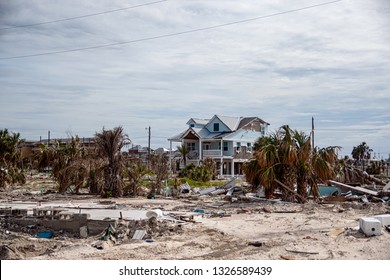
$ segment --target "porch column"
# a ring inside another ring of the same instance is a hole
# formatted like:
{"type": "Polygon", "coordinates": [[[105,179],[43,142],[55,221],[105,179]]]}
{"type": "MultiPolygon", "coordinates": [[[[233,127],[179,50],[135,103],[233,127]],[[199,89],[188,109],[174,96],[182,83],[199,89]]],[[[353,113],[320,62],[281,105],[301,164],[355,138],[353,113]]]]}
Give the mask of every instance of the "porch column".
{"type": "Polygon", "coordinates": [[[169,160],[169,170],[171,176],[173,174],[172,169],[172,140],[170,140],[170,145],[169,160]]]}
{"type": "Polygon", "coordinates": [[[203,140],[199,139],[199,160],[198,158],[199,161],[198,166],[199,164],[202,159],[202,149],[203,151],[202,146],[202,141],[203,140]]]}
{"type": "Polygon", "coordinates": [[[223,139],[221,139],[221,153],[220,157],[221,156],[220,161],[221,165],[220,163],[220,175],[222,178],[223,174],[223,139]]]}

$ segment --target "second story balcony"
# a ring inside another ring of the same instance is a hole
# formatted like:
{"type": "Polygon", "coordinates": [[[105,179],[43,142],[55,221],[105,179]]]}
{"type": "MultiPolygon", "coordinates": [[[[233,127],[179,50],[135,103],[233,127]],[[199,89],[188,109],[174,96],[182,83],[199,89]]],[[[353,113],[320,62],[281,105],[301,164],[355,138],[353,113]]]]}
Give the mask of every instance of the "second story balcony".
{"type": "Polygon", "coordinates": [[[206,157],[221,157],[221,150],[203,150],[203,155],[204,159],[206,157]]]}

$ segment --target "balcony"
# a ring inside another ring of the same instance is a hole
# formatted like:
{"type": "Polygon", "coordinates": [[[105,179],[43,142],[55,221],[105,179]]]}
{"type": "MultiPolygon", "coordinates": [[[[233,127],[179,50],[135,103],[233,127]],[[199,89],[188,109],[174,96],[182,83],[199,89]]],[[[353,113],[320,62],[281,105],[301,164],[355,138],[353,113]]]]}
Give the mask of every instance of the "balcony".
{"type": "Polygon", "coordinates": [[[203,158],[210,157],[221,157],[221,150],[203,150],[203,158]]]}

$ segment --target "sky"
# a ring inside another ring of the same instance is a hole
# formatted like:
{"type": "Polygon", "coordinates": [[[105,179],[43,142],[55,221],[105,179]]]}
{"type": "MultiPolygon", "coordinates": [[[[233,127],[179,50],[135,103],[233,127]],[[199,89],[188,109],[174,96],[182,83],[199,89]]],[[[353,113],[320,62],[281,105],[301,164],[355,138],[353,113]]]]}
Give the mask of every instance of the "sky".
{"type": "Polygon", "coordinates": [[[315,145],[320,147],[341,146],[340,155],[350,155],[353,148],[364,141],[373,151],[373,157],[388,159],[390,151],[390,0],[346,0],[336,1],[308,0],[269,0],[265,1],[247,0],[165,0],[109,0],[67,0],[0,0],[0,128],[20,133],[25,140],[37,140],[47,138],[49,130],[52,139],[70,136],[91,137],[102,130],[122,126],[134,145],[148,146],[148,127],[151,126],[151,148],[169,147],[168,138],[181,132],[187,128],[186,122],[191,118],[210,118],[214,115],[231,116],[258,117],[269,123],[269,132],[275,132],[282,124],[309,134],[313,116],[315,125],[315,145]]]}

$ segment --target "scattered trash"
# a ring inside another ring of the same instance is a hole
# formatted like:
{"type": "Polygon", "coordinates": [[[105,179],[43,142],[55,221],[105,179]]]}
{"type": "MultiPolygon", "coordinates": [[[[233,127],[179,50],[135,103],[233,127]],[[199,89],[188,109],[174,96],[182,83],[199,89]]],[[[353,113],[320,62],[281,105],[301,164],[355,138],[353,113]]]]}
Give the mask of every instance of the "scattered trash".
{"type": "Polygon", "coordinates": [[[115,231],[114,227],[110,224],[104,231],[101,236],[100,239],[101,240],[107,241],[109,239],[115,235],[115,231]]]}
{"type": "Polygon", "coordinates": [[[390,182],[388,182],[383,188],[384,191],[390,191],[390,182]]]}
{"type": "Polygon", "coordinates": [[[151,239],[146,239],[145,242],[150,243],[155,242],[151,239]]]}
{"type": "Polygon", "coordinates": [[[203,209],[196,209],[194,210],[193,211],[193,212],[198,213],[203,213],[201,214],[205,213],[205,210],[203,209]]]}
{"type": "Polygon", "coordinates": [[[317,238],[309,236],[307,236],[302,238],[305,240],[319,240],[317,238]]]}
{"type": "Polygon", "coordinates": [[[154,218],[161,217],[163,216],[163,213],[161,209],[154,209],[156,210],[151,210],[146,213],[146,217],[149,218],[156,217],[154,218]]]}
{"type": "Polygon", "coordinates": [[[132,238],[132,239],[141,240],[145,237],[147,233],[146,232],[145,230],[136,230],[132,238]]]}
{"type": "Polygon", "coordinates": [[[365,195],[361,196],[361,201],[364,203],[368,203],[369,202],[367,197],[368,196],[365,195]]]}
{"type": "Polygon", "coordinates": [[[199,192],[201,194],[199,195],[204,195],[209,194],[216,190],[216,187],[210,187],[205,189],[204,189],[199,192]]]}
{"type": "Polygon", "coordinates": [[[271,213],[271,210],[268,208],[264,207],[260,210],[263,212],[267,213],[271,213]]]}
{"type": "Polygon", "coordinates": [[[41,238],[45,238],[49,239],[53,237],[53,232],[51,231],[41,231],[37,233],[37,237],[41,238]]]}
{"type": "Polygon", "coordinates": [[[179,186],[179,188],[181,191],[181,193],[190,193],[191,189],[191,188],[187,182],[186,183],[179,186]]]}
{"type": "Polygon", "coordinates": [[[335,229],[325,234],[328,236],[332,237],[336,237],[340,235],[345,232],[345,229],[343,228],[339,228],[335,229]]]}
{"type": "Polygon", "coordinates": [[[341,189],[338,187],[330,186],[326,186],[320,185],[319,188],[319,193],[321,197],[330,196],[339,196],[341,193],[341,189]]]}
{"type": "Polygon", "coordinates": [[[225,216],[225,211],[221,210],[219,210],[218,212],[217,210],[217,215],[221,217],[225,216]]]}
{"type": "Polygon", "coordinates": [[[264,242],[259,241],[255,241],[253,242],[249,242],[248,244],[249,246],[260,247],[264,246],[264,242]]]}
{"type": "Polygon", "coordinates": [[[232,196],[234,192],[242,192],[242,188],[237,186],[235,186],[231,187],[227,192],[226,195],[228,196],[232,196]]]}

